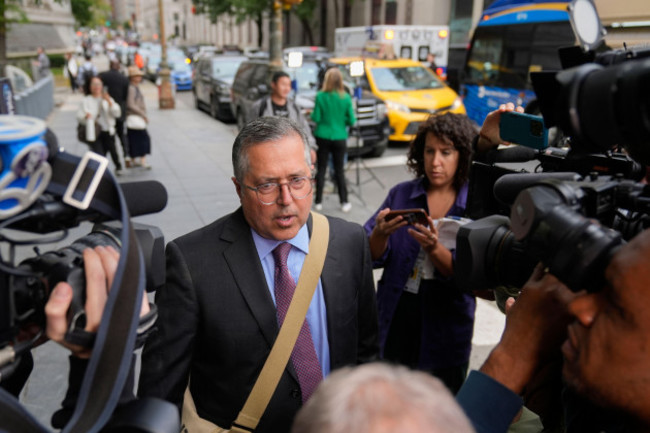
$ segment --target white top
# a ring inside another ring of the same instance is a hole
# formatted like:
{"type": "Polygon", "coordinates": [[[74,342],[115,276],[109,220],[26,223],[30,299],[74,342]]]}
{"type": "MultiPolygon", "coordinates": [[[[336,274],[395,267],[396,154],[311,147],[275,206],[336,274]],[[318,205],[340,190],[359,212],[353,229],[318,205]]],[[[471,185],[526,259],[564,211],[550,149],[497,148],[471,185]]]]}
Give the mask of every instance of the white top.
{"type": "Polygon", "coordinates": [[[102,131],[108,131],[110,135],[114,135],[116,131],[115,127],[116,119],[121,116],[121,108],[111,97],[109,102],[101,97],[95,97],[91,95],[85,96],[77,113],[78,122],[86,124],[86,114],[90,114],[92,119],[97,119],[102,131]]]}

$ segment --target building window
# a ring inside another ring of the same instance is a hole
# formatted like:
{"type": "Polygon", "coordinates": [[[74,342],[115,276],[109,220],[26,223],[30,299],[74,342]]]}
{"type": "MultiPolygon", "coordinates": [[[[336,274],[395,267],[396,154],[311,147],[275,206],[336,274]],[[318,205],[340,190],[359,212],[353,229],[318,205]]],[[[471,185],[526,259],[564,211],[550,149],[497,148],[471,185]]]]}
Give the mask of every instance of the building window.
{"type": "Polygon", "coordinates": [[[371,11],[371,25],[380,25],[381,23],[381,12],[382,0],[372,0],[371,11]]]}
{"type": "Polygon", "coordinates": [[[385,21],[384,23],[388,25],[393,25],[397,24],[397,2],[395,1],[387,1],[385,5],[385,21]]]}
{"type": "Polygon", "coordinates": [[[455,45],[466,45],[469,41],[469,34],[472,23],[472,18],[473,0],[452,0],[450,18],[450,44],[455,45]]]}

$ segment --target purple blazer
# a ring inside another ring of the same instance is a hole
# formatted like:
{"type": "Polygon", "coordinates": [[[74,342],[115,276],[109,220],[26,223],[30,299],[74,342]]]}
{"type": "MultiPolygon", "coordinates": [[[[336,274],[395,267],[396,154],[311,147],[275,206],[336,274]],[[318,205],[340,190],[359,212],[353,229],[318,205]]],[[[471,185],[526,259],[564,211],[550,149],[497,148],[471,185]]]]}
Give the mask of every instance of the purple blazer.
{"type": "MultiPolygon", "coordinates": [[[[457,290],[450,279],[436,278],[433,283],[421,288],[426,290],[421,298],[423,302],[422,314],[423,320],[419,368],[428,370],[458,366],[468,362],[470,353],[476,303],[474,296],[457,290]]],[[[389,328],[404,287],[415,264],[420,248],[419,244],[407,233],[407,227],[402,227],[390,237],[387,249],[383,256],[374,262],[374,268],[385,268],[378,284],[377,295],[379,322],[379,338],[382,356],[389,328]]],[[[417,178],[394,186],[380,207],[363,226],[369,236],[374,227],[377,213],[388,206],[392,209],[424,208],[429,213],[426,194],[426,178],[417,178]]],[[[468,188],[465,184],[459,191],[456,201],[446,216],[464,216],[468,188]]]]}

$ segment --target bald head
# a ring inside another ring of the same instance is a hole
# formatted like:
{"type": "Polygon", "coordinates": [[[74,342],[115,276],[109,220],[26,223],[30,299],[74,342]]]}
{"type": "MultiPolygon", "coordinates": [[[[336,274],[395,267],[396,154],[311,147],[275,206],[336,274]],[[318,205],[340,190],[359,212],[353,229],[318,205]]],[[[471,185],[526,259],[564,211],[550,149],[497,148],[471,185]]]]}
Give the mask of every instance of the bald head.
{"type": "Polygon", "coordinates": [[[447,388],[437,379],[427,373],[412,371],[404,367],[375,363],[353,368],[344,368],[336,371],[323,382],[298,414],[291,433],[395,433],[474,433],[469,421],[447,388]]]}

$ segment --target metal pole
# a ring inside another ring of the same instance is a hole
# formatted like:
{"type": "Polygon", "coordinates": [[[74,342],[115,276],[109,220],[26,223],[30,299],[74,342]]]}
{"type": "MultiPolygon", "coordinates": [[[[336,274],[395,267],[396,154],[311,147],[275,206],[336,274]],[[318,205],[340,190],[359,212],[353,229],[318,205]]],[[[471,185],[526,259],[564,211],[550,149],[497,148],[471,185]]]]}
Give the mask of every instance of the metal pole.
{"type": "Polygon", "coordinates": [[[270,68],[271,73],[282,70],[282,30],[283,32],[282,23],[282,3],[278,0],[272,0],[272,11],[270,23],[270,45],[269,49],[270,53],[270,68]]]}
{"type": "Polygon", "coordinates": [[[163,0],[158,0],[160,28],[161,54],[161,59],[159,76],[161,80],[159,92],[159,109],[171,109],[175,108],[175,103],[172,91],[172,86],[169,78],[170,76],[170,72],[167,61],[167,55],[166,38],[164,18],[163,0]]]}

